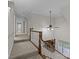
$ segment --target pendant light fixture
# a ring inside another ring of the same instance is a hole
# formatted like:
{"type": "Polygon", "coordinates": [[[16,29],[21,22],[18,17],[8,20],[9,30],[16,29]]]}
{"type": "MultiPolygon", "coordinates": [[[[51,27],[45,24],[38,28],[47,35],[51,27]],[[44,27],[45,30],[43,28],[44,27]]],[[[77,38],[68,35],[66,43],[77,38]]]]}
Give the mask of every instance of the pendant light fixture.
{"type": "Polygon", "coordinates": [[[51,10],[49,11],[50,15],[50,23],[48,28],[47,26],[48,30],[55,30],[52,28],[51,19],[51,15],[52,11],[51,10]]]}

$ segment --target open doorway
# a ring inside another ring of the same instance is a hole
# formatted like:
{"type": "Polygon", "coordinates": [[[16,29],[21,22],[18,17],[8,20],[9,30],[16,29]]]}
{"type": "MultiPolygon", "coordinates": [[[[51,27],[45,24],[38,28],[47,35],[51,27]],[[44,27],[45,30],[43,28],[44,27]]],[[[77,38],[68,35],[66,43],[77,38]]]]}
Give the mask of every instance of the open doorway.
{"type": "Polygon", "coordinates": [[[17,23],[17,32],[20,33],[22,32],[22,23],[17,23]]]}

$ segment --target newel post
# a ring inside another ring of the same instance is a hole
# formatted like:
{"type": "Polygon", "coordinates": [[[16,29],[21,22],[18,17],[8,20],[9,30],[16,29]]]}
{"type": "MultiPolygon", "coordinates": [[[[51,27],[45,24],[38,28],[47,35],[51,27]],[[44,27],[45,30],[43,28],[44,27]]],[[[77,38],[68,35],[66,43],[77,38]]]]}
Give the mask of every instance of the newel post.
{"type": "Polygon", "coordinates": [[[39,54],[43,54],[41,52],[41,44],[42,36],[42,32],[39,32],[39,54]]]}

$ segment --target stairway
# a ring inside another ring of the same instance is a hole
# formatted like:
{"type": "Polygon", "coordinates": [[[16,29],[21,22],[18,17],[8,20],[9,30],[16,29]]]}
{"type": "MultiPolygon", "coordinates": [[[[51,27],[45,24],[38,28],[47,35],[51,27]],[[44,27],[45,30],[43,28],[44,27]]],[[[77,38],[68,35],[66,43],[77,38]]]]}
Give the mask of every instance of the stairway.
{"type": "Polygon", "coordinates": [[[45,48],[43,45],[42,48],[42,54],[48,59],[67,59],[67,58],[63,56],[56,51],[50,51],[52,50],[45,48]]]}

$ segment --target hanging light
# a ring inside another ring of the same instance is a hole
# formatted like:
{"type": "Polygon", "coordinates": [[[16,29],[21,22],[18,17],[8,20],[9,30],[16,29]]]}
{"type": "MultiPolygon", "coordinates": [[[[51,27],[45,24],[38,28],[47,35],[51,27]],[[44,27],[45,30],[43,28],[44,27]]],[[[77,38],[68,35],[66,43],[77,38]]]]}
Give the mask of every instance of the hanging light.
{"type": "Polygon", "coordinates": [[[52,28],[51,21],[51,10],[49,11],[50,15],[50,24],[48,28],[47,26],[48,30],[55,30],[52,28]]]}

